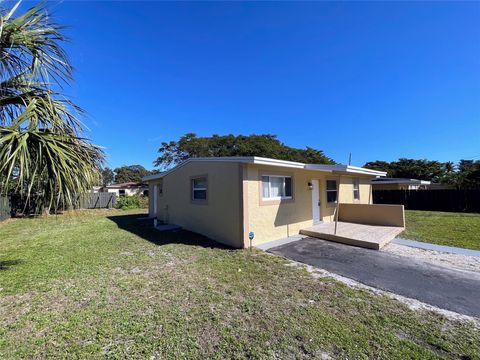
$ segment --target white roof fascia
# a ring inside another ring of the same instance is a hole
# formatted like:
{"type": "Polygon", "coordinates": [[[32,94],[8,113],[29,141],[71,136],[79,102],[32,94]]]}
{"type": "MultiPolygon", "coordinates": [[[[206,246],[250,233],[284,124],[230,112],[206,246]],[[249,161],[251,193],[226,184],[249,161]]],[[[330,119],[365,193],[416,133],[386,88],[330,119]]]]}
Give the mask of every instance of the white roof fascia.
{"type": "Polygon", "coordinates": [[[368,175],[375,176],[386,176],[386,172],[379,171],[365,168],[346,165],[340,165],[318,164],[307,164],[305,169],[314,170],[334,172],[348,173],[368,175]]]}
{"type": "Polygon", "coordinates": [[[142,181],[146,181],[158,179],[162,178],[164,173],[157,173],[159,174],[155,174],[144,176],[142,179],[142,181]]]}
{"type": "Polygon", "coordinates": [[[343,165],[311,164],[274,159],[262,157],[253,157],[204,157],[190,158],[182,162],[176,166],[164,172],[158,174],[150,175],[143,177],[141,181],[147,181],[160,179],[177,169],[191,162],[207,161],[210,162],[233,162],[248,163],[252,164],[274,166],[327,172],[333,172],[352,173],[376,176],[386,176],[386,172],[379,171],[358,167],[343,165]]]}
{"type": "Polygon", "coordinates": [[[176,166],[166,171],[159,174],[155,174],[146,176],[142,178],[142,181],[148,181],[153,180],[160,179],[175,170],[191,162],[207,161],[210,162],[232,162],[249,163],[254,164],[276,166],[283,167],[298,168],[302,169],[305,168],[305,164],[301,163],[282,160],[266,158],[262,157],[255,157],[202,157],[190,158],[180,163],[176,166]]]}
{"type": "Polygon", "coordinates": [[[387,174],[387,172],[370,169],[361,167],[352,166],[348,165],[347,168],[347,172],[357,173],[362,174],[377,176],[386,176],[387,174]]]}
{"type": "Polygon", "coordinates": [[[303,163],[297,162],[267,158],[261,157],[253,157],[253,163],[255,164],[264,165],[277,166],[293,168],[305,169],[307,165],[303,163]]]}
{"type": "Polygon", "coordinates": [[[431,183],[430,181],[414,179],[407,179],[403,180],[396,180],[388,181],[390,180],[373,181],[372,179],[372,183],[375,184],[401,184],[420,185],[430,185],[431,183]]]}

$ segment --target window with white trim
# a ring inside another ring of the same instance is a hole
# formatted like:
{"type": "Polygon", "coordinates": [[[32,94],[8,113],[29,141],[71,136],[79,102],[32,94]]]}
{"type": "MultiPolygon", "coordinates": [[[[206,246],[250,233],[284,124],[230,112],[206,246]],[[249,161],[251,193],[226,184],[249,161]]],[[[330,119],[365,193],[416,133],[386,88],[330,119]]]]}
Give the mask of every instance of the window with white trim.
{"type": "Polygon", "coordinates": [[[271,200],[288,199],[292,199],[292,177],[288,176],[270,175],[262,175],[262,196],[263,200],[271,200]]]}
{"type": "Polygon", "coordinates": [[[192,188],[192,200],[207,200],[207,178],[205,177],[197,177],[199,178],[194,178],[191,180],[192,188]]]}
{"type": "Polygon", "coordinates": [[[352,181],[353,187],[353,199],[356,200],[360,200],[360,179],[358,178],[353,178],[353,183],[352,181]]]}
{"type": "Polygon", "coordinates": [[[336,203],[337,201],[337,180],[327,180],[326,183],[326,191],[327,203],[336,203]]]}

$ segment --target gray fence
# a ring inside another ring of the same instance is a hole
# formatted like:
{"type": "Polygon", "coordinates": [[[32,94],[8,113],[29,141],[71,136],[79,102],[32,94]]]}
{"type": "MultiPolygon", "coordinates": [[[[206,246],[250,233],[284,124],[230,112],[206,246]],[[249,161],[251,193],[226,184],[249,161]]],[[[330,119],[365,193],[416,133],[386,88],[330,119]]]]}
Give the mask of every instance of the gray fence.
{"type": "MultiPolygon", "coordinates": [[[[11,217],[13,212],[13,216],[19,216],[38,215],[42,213],[41,206],[42,199],[34,196],[30,198],[16,194],[8,197],[0,197],[0,221],[4,220],[11,217]]],[[[87,194],[78,195],[75,199],[73,209],[91,209],[112,208],[116,205],[117,197],[114,193],[89,193],[87,194]]],[[[64,206],[60,204],[58,211],[72,209],[72,206],[64,206]]]]}
{"type": "Polygon", "coordinates": [[[100,192],[98,193],[91,193],[79,195],[77,199],[77,204],[76,208],[87,209],[112,208],[115,206],[117,198],[115,193],[111,193],[100,192]]]}
{"type": "Polygon", "coordinates": [[[11,214],[11,210],[10,203],[9,199],[6,197],[1,197],[0,195],[0,221],[10,218],[11,214]]]}
{"type": "Polygon", "coordinates": [[[445,189],[440,190],[373,190],[373,200],[374,204],[403,204],[407,210],[423,210],[453,212],[480,212],[480,189],[465,190],[445,189]]]}

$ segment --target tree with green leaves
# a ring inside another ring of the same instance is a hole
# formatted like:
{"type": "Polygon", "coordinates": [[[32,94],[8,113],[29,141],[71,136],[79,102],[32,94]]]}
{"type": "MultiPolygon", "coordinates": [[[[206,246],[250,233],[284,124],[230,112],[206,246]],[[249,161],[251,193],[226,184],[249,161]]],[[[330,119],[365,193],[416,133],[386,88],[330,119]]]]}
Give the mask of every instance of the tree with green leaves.
{"type": "Polygon", "coordinates": [[[460,160],[457,166],[452,160],[444,163],[423,159],[413,159],[401,158],[397,161],[390,162],[380,161],[367,162],[364,167],[387,172],[387,177],[402,178],[410,178],[424,180],[453,185],[458,188],[466,189],[473,188],[480,188],[480,161],[476,160],[460,160]]]}
{"type": "Polygon", "coordinates": [[[0,9],[0,192],[5,193],[14,183],[14,191],[29,197],[34,193],[41,198],[47,212],[61,204],[68,205],[73,203],[77,194],[86,192],[97,183],[100,176],[99,170],[104,158],[104,152],[85,138],[81,120],[82,110],[62,93],[62,89],[72,81],[72,67],[67,55],[62,47],[62,43],[66,40],[62,33],[62,27],[52,21],[45,4],[32,7],[24,13],[18,14],[20,1],[10,9],[0,9]]]}
{"type": "Polygon", "coordinates": [[[113,170],[108,167],[106,167],[101,169],[102,185],[103,186],[107,186],[113,183],[115,179],[115,175],[113,170]]]}
{"type": "Polygon", "coordinates": [[[387,177],[400,178],[406,178],[426,180],[435,182],[439,181],[444,173],[444,164],[437,161],[433,161],[425,159],[415,159],[401,158],[397,161],[389,162],[381,161],[367,162],[364,167],[387,172],[387,177]]]}
{"type": "Polygon", "coordinates": [[[480,160],[460,160],[458,167],[458,171],[460,175],[459,177],[457,186],[464,188],[475,188],[480,189],[480,160]]]}
{"type": "Polygon", "coordinates": [[[276,135],[267,134],[257,135],[240,135],[236,136],[232,135],[214,135],[210,137],[199,137],[193,133],[188,133],[183,136],[177,141],[163,142],[159,150],[159,157],[155,160],[154,165],[162,169],[166,169],[183,161],[191,157],[224,157],[247,156],[256,156],[307,163],[330,164],[334,164],[333,160],[325,155],[322,151],[308,147],[304,149],[289,147],[278,140],[276,135]]]}
{"type": "Polygon", "coordinates": [[[368,162],[364,164],[364,167],[369,169],[376,170],[380,171],[387,172],[387,176],[392,177],[391,172],[390,163],[386,161],[377,160],[375,161],[368,162]]]}
{"type": "Polygon", "coordinates": [[[114,169],[115,175],[115,183],[136,182],[141,182],[143,177],[151,174],[152,173],[141,165],[131,165],[127,166],[124,166],[114,169]]]}

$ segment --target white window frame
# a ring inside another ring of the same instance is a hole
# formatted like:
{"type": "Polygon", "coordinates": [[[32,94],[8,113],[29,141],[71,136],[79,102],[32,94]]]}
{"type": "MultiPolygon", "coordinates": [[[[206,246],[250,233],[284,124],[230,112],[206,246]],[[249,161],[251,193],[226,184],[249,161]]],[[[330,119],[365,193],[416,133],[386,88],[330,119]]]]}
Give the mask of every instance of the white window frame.
{"type": "Polygon", "coordinates": [[[326,179],[325,185],[326,193],[326,198],[327,204],[331,205],[332,204],[336,204],[338,201],[338,180],[336,179],[326,179]],[[332,202],[333,201],[328,201],[328,193],[330,192],[335,192],[336,194],[336,200],[332,202]],[[335,181],[335,189],[328,189],[328,182],[331,181],[335,181]]]}
{"type": "Polygon", "coordinates": [[[353,200],[355,200],[359,201],[360,199],[360,178],[353,178],[352,182],[353,192],[353,200]],[[357,192],[358,197],[355,197],[355,195],[357,192]]]}
{"type": "Polygon", "coordinates": [[[206,202],[208,198],[208,177],[206,176],[197,176],[191,178],[191,200],[195,202],[206,202]],[[195,180],[199,180],[197,179],[205,179],[206,186],[204,187],[195,187],[195,180]],[[195,198],[195,191],[205,191],[205,198],[195,198]]]}
{"type": "Polygon", "coordinates": [[[293,199],[293,177],[289,175],[278,175],[262,174],[261,177],[261,187],[262,201],[288,200],[293,199]],[[270,178],[283,178],[283,193],[286,194],[286,183],[285,179],[290,177],[291,191],[291,196],[269,197],[264,197],[263,188],[263,180],[264,176],[269,178],[268,184],[269,184],[268,188],[269,196],[271,193],[271,183],[270,178]]]}

